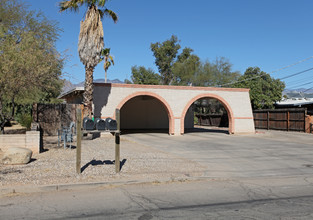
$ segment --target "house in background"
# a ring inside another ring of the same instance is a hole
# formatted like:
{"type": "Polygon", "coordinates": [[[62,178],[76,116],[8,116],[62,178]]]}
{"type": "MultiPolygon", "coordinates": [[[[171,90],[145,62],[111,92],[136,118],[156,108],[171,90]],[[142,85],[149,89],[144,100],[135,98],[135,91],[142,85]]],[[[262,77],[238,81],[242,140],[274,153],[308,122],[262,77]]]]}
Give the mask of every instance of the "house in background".
{"type": "Polygon", "coordinates": [[[278,109],[285,108],[306,108],[307,110],[307,114],[309,115],[313,115],[313,98],[287,98],[275,103],[275,107],[278,109]]]}

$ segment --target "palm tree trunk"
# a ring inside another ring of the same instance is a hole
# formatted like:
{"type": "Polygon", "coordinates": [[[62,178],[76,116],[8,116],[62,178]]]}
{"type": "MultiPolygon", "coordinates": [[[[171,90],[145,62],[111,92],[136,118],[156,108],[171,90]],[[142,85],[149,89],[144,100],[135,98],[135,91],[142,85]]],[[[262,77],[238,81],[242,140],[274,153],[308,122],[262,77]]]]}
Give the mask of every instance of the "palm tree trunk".
{"type": "Polygon", "coordinates": [[[107,69],[108,56],[105,56],[105,62],[104,60],[105,70],[105,83],[107,83],[107,73],[108,67],[107,69]]]}
{"type": "Polygon", "coordinates": [[[88,117],[90,118],[92,117],[92,113],[93,95],[93,75],[94,67],[85,67],[85,89],[83,97],[84,111],[84,117],[88,117]]]}

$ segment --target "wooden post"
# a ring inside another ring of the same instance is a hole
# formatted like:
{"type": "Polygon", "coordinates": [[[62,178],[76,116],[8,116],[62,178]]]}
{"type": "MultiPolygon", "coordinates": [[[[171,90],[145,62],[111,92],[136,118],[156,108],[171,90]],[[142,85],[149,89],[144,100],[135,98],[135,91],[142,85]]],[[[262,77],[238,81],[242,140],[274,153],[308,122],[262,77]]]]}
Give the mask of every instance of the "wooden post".
{"type": "Polygon", "coordinates": [[[76,110],[76,118],[77,138],[76,155],[76,170],[77,174],[81,174],[81,140],[82,136],[81,129],[82,115],[81,110],[82,109],[78,108],[76,110]]]}
{"type": "Polygon", "coordinates": [[[287,111],[287,131],[289,131],[290,127],[290,113],[291,112],[287,111]]]}
{"type": "Polygon", "coordinates": [[[118,109],[116,109],[116,115],[115,113],[116,117],[117,125],[117,130],[115,134],[115,172],[118,173],[120,172],[120,110],[118,109]]]}
{"type": "Polygon", "coordinates": [[[307,111],[305,108],[304,113],[304,132],[306,132],[306,119],[307,111]]]}
{"type": "Polygon", "coordinates": [[[269,125],[270,119],[269,121],[270,114],[268,110],[267,113],[267,130],[269,130],[270,126],[269,125]]]}

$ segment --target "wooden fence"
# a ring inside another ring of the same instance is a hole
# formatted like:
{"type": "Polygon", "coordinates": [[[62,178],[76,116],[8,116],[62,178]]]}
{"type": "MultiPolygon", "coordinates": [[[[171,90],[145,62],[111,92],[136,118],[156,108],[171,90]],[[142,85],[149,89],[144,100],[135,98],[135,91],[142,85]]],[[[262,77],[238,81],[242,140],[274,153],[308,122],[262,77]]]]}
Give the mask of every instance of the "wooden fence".
{"type": "Polygon", "coordinates": [[[306,119],[307,111],[305,108],[298,108],[296,109],[286,109],[264,110],[256,110],[253,112],[254,118],[255,128],[257,129],[280,130],[289,131],[293,131],[306,132],[307,127],[306,123],[306,119]]]}
{"type": "Polygon", "coordinates": [[[76,110],[77,108],[81,108],[81,105],[75,104],[42,104],[38,103],[33,105],[32,115],[33,117],[33,122],[37,122],[40,126],[43,132],[43,135],[57,135],[58,129],[62,128],[63,127],[67,127],[70,125],[71,121],[76,121],[76,110]]]}
{"type": "Polygon", "coordinates": [[[209,126],[224,127],[228,127],[228,118],[227,114],[196,114],[195,116],[197,117],[198,121],[198,123],[196,124],[203,126],[209,126]]]}

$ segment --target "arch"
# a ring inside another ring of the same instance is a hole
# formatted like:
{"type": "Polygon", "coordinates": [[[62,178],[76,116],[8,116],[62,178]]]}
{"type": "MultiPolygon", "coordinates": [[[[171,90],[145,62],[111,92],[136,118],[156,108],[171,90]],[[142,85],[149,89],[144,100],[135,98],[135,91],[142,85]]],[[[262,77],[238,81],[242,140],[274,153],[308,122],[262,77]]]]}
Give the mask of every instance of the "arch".
{"type": "Polygon", "coordinates": [[[227,112],[229,121],[229,133],[232,134],[234,133],[234,117],[233,112],[230,105],[229,105],[225,99],[215,94],[207,93],[205,94],[200,94],[191,99],[186,105],[182,113],[181,118],[181,134],[185,133],[184,132],[184,122],[186,114],[188,110],[192,103],[193,103],[197,100],[203,98],[212,98],[216,99],[222,103],[227,112]]]}
{"type": "MultiPolygon", "coordinates": [[[[120,109],[121,109],[126,102],[133,98],[140,96],[149,96],[153,97],[159,101],[164,107],[168,115],[169,125],[169,134],[173,135],[174,133],[174,116],[172,110],[170,106],[164,98],[157,94],[151,92],[143,91],[139,91],[141,92],[136,92],[131,94],[126,97],[118,104],[117,108],[120,109]]],[[[114,119],[115,117],[115,112],[114,114],[114,119]]]]}

